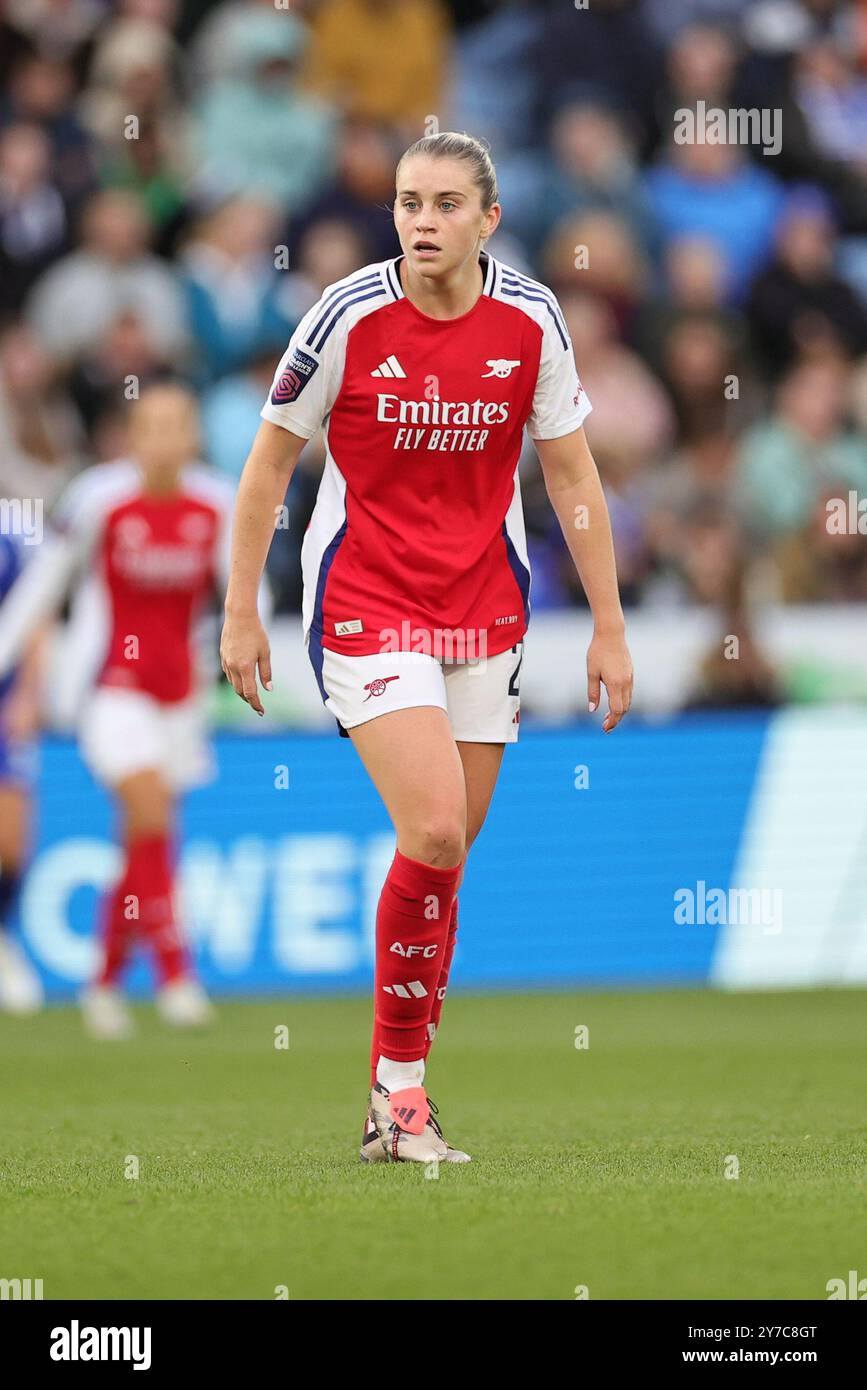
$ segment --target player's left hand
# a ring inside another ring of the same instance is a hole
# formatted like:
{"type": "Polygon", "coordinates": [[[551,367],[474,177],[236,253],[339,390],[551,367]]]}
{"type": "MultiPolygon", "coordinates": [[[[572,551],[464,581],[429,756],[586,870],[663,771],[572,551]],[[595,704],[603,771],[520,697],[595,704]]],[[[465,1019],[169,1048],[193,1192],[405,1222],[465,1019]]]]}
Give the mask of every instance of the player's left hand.
{"type": "Polygon", "coordinates": [[[600,682],[604,685],[608,694],[609,708],[605,716],[602,727],[604,733],[611,733],[630,708],[633,686],[633,670],[630,654],[623,634],[601,634],[595,631],[587,655],[589,709],[592,713],[598,708],[600,699],[600,682]]]}

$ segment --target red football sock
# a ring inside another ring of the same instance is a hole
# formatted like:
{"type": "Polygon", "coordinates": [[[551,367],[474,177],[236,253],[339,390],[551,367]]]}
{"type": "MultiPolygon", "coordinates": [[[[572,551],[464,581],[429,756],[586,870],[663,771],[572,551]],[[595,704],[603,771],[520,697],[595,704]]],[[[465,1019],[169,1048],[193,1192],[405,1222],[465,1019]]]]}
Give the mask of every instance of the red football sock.
{"type": "Polygon", "coordinates": [[[430,1015],[428,1022],[425,1054],[427,1058],[438,1030],[448,983],[450,969],[454,953],[458,921],[458,899],[456,895],[452,904],[447,937],[437,987],[433,997],[430,1015]]]}
{"type": "Polygon", "coordinates": [[[441,972],[451,919],[451,908],[462,865],[442,869],[409,858],[397,850],[382,890],[377,911],[374,1032],[371,1054],[372,1085],[380,1054],[397,1061],[414,1061],[425,1056],[431,1006],[441,972]]]}
{"type": "Polygon", "coordinates": [[[102,905],[100,927],[103,950],[103,962],[97,977],[97,983],[102,986],[113,986],[118,983],[137,933],[137,919],[133,916],[126,916],[127,912],[136,911],[134,899],[129,884],[129,860],[127,859],[121,877],[113,888],[105,895],[102,905]]]}
{"type": "Polygon", "coordinates": [[[169,834],[154,834],[138,838],[136,845],[136,857],[143,887],[141,898],[140,931],[154,953],[159,983],[163,985],[190,972],[188,956],[177,925],[174,908],[174,867],[171,841],[169,834]]]}
{"type": "Polygon", "coordinates": [[[135,836],[127,846],[124,872],[110,897],[104,923],[104,963],[99,978],[100,984],[112,984],[116,982],[125,963],[133,940],[136,935],[148,943],[155,955],[159,983],[164,984],[189,972],[188,957],[175,920],[173,900],[173,869],[170,836],[164,832],[135,836]]]}

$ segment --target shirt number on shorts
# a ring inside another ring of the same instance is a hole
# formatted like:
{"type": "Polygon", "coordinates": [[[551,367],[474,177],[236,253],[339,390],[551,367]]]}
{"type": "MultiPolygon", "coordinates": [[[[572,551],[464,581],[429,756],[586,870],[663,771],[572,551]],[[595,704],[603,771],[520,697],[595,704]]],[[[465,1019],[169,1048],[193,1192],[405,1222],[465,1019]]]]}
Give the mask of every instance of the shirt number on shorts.
{"type": "MultiPolygon", "coordinates": [[[[511,676],[507,693],[511,696],[519,696],[519,689],[517,683],[523,657],[523,646],[521,643],[520,647],[520,653],[518,663],[511,676]]],[[[518,646],[512,648],[513,652],[519,650],[518,646]]]]}

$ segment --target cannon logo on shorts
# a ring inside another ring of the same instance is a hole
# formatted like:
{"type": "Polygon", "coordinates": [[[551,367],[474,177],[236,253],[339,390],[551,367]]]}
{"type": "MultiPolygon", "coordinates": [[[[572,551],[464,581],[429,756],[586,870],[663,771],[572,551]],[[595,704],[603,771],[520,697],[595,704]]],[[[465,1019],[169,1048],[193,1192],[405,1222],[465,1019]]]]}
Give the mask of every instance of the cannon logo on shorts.
{"type": "Polygon", "coordinates": [[[367,696],[368,701],[373,696],[381,696],[385,691],[388,683],[400,678],[399,675],[394,675],[384,678],[377,678],[362,687],[369,692],[367,696]]]}
{"type": "Polygon", "coordinates": [[[275,405],[285,405],[296,400],[319,366],[315,358],[299,349],[295,349],[275,385],[271,397],[271,403],[275,405]]]}

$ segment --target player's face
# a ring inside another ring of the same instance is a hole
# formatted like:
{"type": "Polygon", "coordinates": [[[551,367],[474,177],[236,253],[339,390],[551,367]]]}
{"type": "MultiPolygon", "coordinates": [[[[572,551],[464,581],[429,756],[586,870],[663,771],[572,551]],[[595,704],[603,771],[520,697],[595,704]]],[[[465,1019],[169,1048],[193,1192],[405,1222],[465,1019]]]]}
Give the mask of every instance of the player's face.
{"type": "Polygon", "coordinates": [[[156,488],[165,488],[174,484],[181,469],[196,457],[199,447],[198,417],[195,402],[185,391],[172,387],[155,387],[144,394],[138,403],[131,420],[131,452],[141,468],[149,485],[156,488]]]}
{"type": "Polygon", "coordinates": [[[499,220],[499,204],[486,212],[482,209],[479,189],[473,181],[471,166],[465,161],[419,155],[404,161],[399,170],[394,215],[399,239],[410,269],[430,280],[445,277],[477,257],[480,237],[490,235],[499,220]]]}

